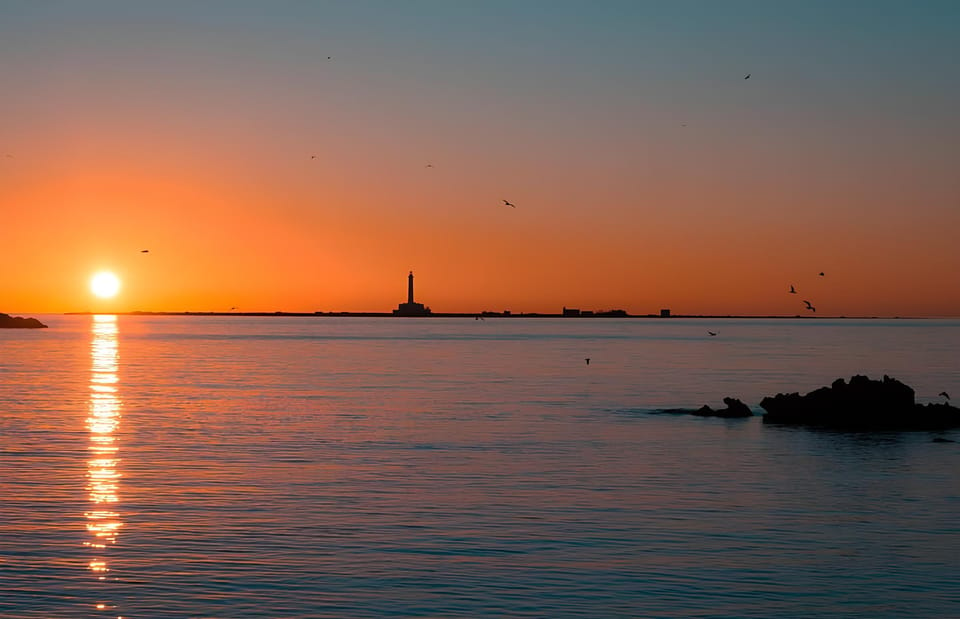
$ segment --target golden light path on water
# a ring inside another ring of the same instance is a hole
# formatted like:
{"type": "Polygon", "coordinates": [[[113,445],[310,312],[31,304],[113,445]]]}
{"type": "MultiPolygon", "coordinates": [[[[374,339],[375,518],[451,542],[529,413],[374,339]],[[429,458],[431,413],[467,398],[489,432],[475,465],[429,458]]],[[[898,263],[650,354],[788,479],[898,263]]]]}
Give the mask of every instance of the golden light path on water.
{"type": "MultiPolygon", "coordinates": [[[[118,485],[120,476],[117,438],[114,434],[120,425],[122,403],[118,393],[118,332],[117,317],[113,315],[94,315],[92,325],[90,393],[89,412],[86,422],[89,433],[89,453],[86,488],[90,505],[85,515],[87,521],[86,528],[91,538],[83,543],[94,551],[87,568],[101,581],[107,580],[109,571],[107,549],[116,542],[122,522],[117,506],[119,502],[118,485]]],[[[108,610],[112,606],[105,602],[100,602],[95,605],[98,610],[108,610]]]]}

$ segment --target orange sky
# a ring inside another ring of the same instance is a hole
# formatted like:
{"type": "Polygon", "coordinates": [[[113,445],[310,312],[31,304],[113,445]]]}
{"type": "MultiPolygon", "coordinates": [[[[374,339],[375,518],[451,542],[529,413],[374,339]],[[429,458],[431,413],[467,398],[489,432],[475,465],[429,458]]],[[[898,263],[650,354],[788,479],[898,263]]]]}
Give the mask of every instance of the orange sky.
{"type": "Polygon", "coordinates": [[[588,309],[623,308],[632,313],[797,314],[808,297],[826,315],[960,315],[960,203],[958,86],[936,76],[959,43],[938,26],[937,2],[911,15],[882,14],[861,24],[852,14],[815,33],[818,3],[781,18],[775,11],[759,18],[780,36],[743,34],[734,21],[680,19],[650,26],[639,4],[610,2],[605,12],[568,4],[548,15],[507,4],[468,8],[431,5],[431,23],[423,23],[413,8],[338,6],[327,15],[297,4],[274,16],[255,3],[238,4],[233,15],[208,14],[183,3],[167,9],[95,4],[86,13],[75,7],[0,7],[0,77],[10,95],[0,105],[5,124],[0,138],[0,312],[36,313],[95,310],[388,311],[405,299],[407,270],[417,273],[417,299],[438,311],[558,312],[563,305],[588,309]],[[87,291],[88,278],[100,268],[115,271],[125,284],[116,300],[98,301],[87,291]],[[889,48],[897,19],[924,31],[902,61],[889,48]],[[472,27],[473,23],[510,24],[493,42],[472,27]],[[824,64],[816,55],[833,48],[847,50],[843,60],[824,64]],[[582,57],[571,58],[572,40],[586,44],[582,57]]]}

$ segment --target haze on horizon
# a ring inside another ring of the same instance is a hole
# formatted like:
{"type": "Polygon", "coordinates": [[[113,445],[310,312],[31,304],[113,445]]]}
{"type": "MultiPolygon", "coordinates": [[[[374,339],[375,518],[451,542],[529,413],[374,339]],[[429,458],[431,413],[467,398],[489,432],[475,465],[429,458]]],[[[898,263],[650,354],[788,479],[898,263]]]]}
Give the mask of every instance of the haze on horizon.
{"type": "Polygon", "coordinates": [[[557,312],[562,306],[650,313],[666,307],[683,314],[799,314],[808,298],[826,315],[960,316],[960,173],[960,85],[955,64],[960,55],[960,4],[949,0],[853,2],[491,0],[484,2],[359,2],[0,2],[0,249],[0,312],[241,310],[250,311],[388,311],[404,298],[407,271],[417,275],[417,299],[442,312],[490,310],[557,312]],[[118,273],[124,288],[115,299],[95,300],[86,288],[91,275],[103,269],[118,273]]]}

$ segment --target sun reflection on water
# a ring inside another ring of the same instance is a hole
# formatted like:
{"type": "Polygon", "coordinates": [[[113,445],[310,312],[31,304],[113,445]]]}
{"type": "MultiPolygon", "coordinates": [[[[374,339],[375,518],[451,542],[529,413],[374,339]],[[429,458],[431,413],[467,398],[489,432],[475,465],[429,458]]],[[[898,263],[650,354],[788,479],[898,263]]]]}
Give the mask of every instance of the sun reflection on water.
{"type": "MultiPolygon", "coordinates": [[[[117,317],[113,315],[94,315],[92,324],[91,365],[89,411],[86,423],[89,434],[88,450],[91,456],[87,463],[86,486],[90,507],[84,514],[87,521],[86,528],[91,538],[83,543],[95,552],[88,563],[88,569],[101,581],[105,581],[110,570],[106,557],[106,548],[116,543],[119,531],[123,524],[116,506],[119,502],[118,487],[120,476],[117,438],[115,433],[120,423],[121,401],[118,394],[118,353],[117,336],[118,332],[117,317]]],[[[110,605],[101,602],[95,605],[98,610],[106,610],[110,605]]]]}

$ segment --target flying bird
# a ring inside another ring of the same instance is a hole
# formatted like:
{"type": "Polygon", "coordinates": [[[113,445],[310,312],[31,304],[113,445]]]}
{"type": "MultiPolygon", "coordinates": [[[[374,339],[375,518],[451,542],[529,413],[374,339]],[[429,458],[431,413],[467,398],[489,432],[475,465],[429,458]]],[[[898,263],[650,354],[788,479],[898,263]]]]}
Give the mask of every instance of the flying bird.
{"type": "Polygon", "coordinates": [[[590,358],[585,358],[586,365],[589,365],[591,360],[590,358]]]}
{"type": "Polygon", "coordinates": [[[711,336],[717,336],[717,334],[716,332],[708,331],[708,334],[711,336]]]}
{"type": "Polygon", "coordinates": [[[744,78],[746,81],[746,79],[750,79],[751,75],[749,72],[744,78]]]}
{"type": "Polygon", "coordinates": [[[139,253],[149,253],[150,250],[148,249],[144,249],[139,251],[141,252],[139,253]]]}
{"type": "Polygon", "coordinates": [[[311,158],[312,159],[316,159],[316,155],[311,155],[310,159],[311,158]]]}
{"type": "Polygon", "coordinates": [[[516,206],[510,202],[506,200],[502,200],[504,204],[511,207],[516,208],[516,206]]]}
{"type": "Polygon", "coordinates": [[[789,293],[792,294],[796,294],[796,291],[793,285],[790,285],[790,288],[789,293]]]}
{"type": "Polygon", "coordinates": [[[948,401],[950,398],[950,397],[948,393],[944,391],[945,392],[940,392],[938,395],[945,397],[948,401]]]}
{"type": "Polygon", "coordinates": [[[816,309],[809,301],[805,300],[802,302],[806,304],[806,309],[816,312],[816,309]]]}
{"type": "Polygon", "coordinates": [[[825,275],[823,271],[819,272],[819,276],[822,277],[825,275]]]}
{"type": "Polygon", "coordinates": [[[434,167],[433,164],[426,164],[425,168],[432,168],[434,167]]]}

